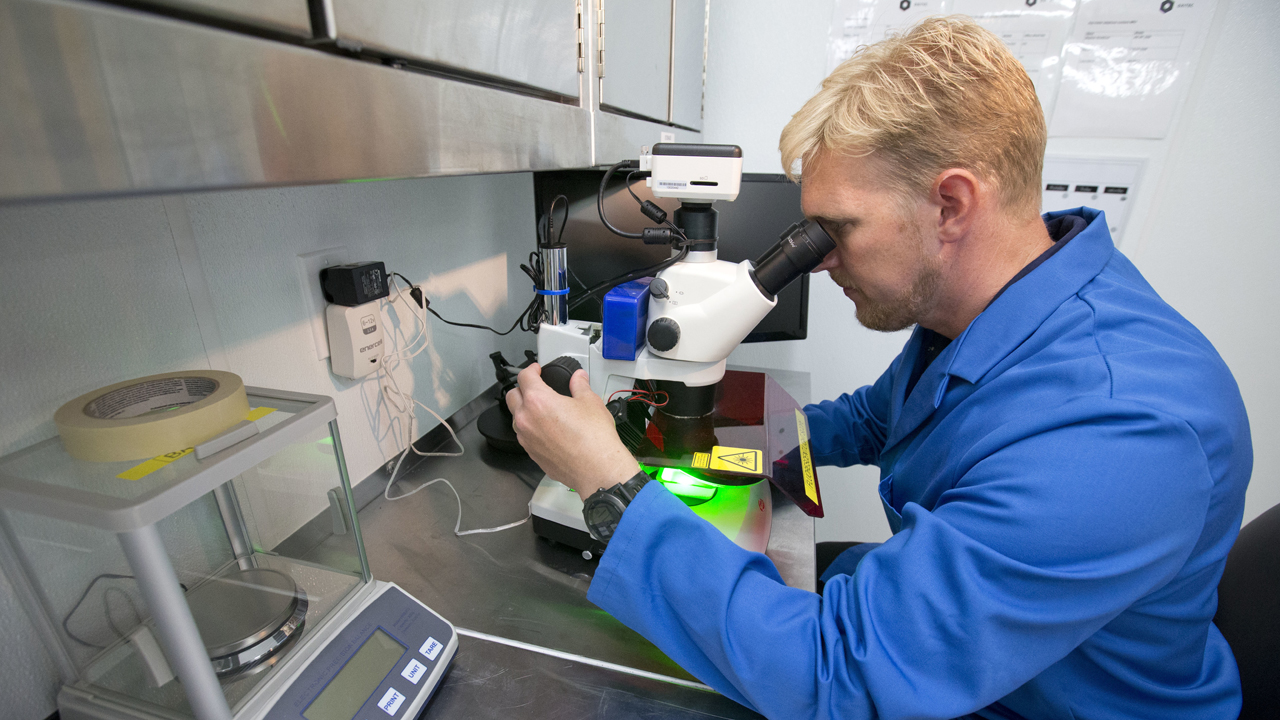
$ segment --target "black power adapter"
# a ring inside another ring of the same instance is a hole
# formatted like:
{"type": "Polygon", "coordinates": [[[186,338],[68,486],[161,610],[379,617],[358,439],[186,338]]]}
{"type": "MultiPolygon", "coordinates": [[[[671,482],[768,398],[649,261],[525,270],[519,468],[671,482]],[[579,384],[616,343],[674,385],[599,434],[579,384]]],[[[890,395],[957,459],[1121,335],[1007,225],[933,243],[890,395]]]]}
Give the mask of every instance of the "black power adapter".
{"type": "Polygon", "coordinates": [[[325,300],[334,304],[346,306],[357,306],[389,296],[388,278],[383,261],[342,264],[322,269],[319,274],[320,283],[325,300]]]}

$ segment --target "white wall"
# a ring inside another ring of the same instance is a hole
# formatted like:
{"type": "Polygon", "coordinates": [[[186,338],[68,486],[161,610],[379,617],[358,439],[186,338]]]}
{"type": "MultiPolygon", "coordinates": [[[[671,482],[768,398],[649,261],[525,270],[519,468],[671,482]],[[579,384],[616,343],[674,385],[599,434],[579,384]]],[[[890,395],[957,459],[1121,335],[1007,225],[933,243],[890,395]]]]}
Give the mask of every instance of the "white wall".
{"type": "MultiPolygon", "coordinates": [[[[349,246],[352,259],[384,260],[391,269],[436,288],[432,306],[448,319],[509,325],[531,296],[518,265],[533,247],[533,195],[530,175],[516,174],[223,192],[0,207],[0,253],[6,278],[0,285],[0,365],[3,369],[0,398],[0,455],[56,435],[51,415],[63,402],[103,385],[148,374],[181,369],[217,368],[235,371],[249,384],[334,396],[350,473],[358,481],[375,471],[398,448],[386,407],[378,407],[375,383],[340,379],[329,373],[327,360],[317,360],[296,255],[337,245],[349,246]]],[[[494,382],[488,354],[498,348],[514,359],[533,346],[532,336],[518,332],[507,337],[431,324],[431,348],[399,376],[406,391],[417,381],[416,397],[446,417],[494,382]]],[[[4,577],[0,579],[0,698],[5,698],[4,718],[39,720],[52,713],[58,678],[4,577]]],[[[419,435],[437,424],[423,411],[419,435]]]]}
{"type": "Polygon", "coordinates": [[[1280,502],[1280,375],[1276,372],[1280,335],[1275,330],[1274,314],[1280,306],[1280,284],[1275,277],[1280,265],[1280,233],[1273,215],[1275,173],[1280,164],[1280,43],[1280,4],[1269,0],[1219,0],[1220,6],[1186,107],[1172,136],[1167,164],[1158,184],[1147,183],[1154,193],[1153,210],[1134,248],[1125,248],[1160,294],[1207,335],[1231,368],[1242,391],[1250,419],[1255,460],[1245,511],[1246,522],[1280,502]]]}
{"type": "MultiPolygon", "coordinates": [[[[1280,354],[1280,337],[1267,326],[1268,313],[1280,306],[1280,285],[1270,277],[1280,260],[1267,194],[1273,169],[1280,166],[1280,139],[1274,129],[1280,106],[1280,4],[1265,0],[1220,0],[1201,63],[1173,131],[1166,140],[1118,140],[1050,139],[1049,153],[1126,155],[1147,158],[1147,167],[1121,250],[1131,256],[1159,292],[1212,340],[1236,375],[1250,415],[1254,438],[1255,469],[1246,504],[1246,521],[1280,501],[1280,452],[1272,440],[1280,431],[1280,381],[1270,367],[1280,354]]],[[[825,73],[825,52],[834,0],[798,0],[785,4],[756,0],[713,1],[711,9],[704,141],[742,145],[747,172],[781,172],[777,139],[788,118],[817,90],[825,73]]],[[[804,342],[751,345],[740,348],[731,359],[740,364],[806,370],[812,374],[814,399],[831,397],[875,380],[904,343],[907,334],[881,335],[856,326],[852,306],[826,276],[812,278],[809,338],[804,342]]],[[[818,540],[881,540],[889,534],[875,490],[875,469],[822,469],[821,482],[829,516],[818,524],[818,540]]]]}

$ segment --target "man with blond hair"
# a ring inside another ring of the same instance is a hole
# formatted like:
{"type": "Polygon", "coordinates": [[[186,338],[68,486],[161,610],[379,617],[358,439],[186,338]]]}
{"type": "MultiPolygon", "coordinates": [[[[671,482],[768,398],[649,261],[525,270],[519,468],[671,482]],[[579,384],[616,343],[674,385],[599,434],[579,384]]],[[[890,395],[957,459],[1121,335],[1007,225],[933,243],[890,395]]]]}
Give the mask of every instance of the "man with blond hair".
{"type": "MultiPolygon", "coordinates": [[[[861,546],[833,562],[821,596],[786,587],[767,557],[740,550],[656,483],[645,484],[626,507],[587,595],[717,690],[772,718],[1236,718],[1240,705],[1239,679],[1231,651],[1213,623],[1216,587],[1240,523],[1252,461],[1248,422],[1235,381],[1208,341],[1161,299],[1111,241],[1102,213],[1088,208],[1038,215],[1039,187],[1047,131],[1029,77],[999,40],[966,18],[936,18],[861,51],[835,71],[786,127],[780,140],[785,169],[801,178],[803,212],[822,224],[838,245],[821,265],[853,300],[860,323],[883,332],[916,327],[905,347],[877,383],[806,409],[818,463],[879,465],[880,493],[894,536],[880,546],[861,546]]],[[[520,440],[542,467],[586,496],[631,479],[639,468],[615,436],[609,413],[579,373],[566,399],[541,383],[536,365],[521,373],[519,390],[508,394],[520,440]]]]}

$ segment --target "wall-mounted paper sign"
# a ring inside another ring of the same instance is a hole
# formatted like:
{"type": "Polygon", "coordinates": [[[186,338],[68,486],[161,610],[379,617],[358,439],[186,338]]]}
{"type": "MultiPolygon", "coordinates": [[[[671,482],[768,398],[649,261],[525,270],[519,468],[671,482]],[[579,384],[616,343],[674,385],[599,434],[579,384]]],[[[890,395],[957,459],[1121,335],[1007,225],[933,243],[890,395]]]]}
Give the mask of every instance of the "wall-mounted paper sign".
{"type": "Polygon", "coordinates": [[[1070,29],[1077,4],[1076,0],[952,0],[947,12],[968,15],[1001,38],[1023,65],[1034,85],[1046,118],[1051,117],[1062,68],[1062,50],[1070,29]]]}
{"type": "Polygon", "coordinates": [[[904,31],[927,17],[948,13],[946,0],[836,0],[828,49],[828,73],[851,56],[858,47],[878,42],[894,32],[904,31]]]}
{"type": "Polygon", "coordinates": [[[1178,102],[1190,83],[1217,0],[1082,0],[1071,35],[1065,46],[1061,84],[1050,129],[1051,136],[1134,138],[1163,138],[1168,133],[1178,102]]]}

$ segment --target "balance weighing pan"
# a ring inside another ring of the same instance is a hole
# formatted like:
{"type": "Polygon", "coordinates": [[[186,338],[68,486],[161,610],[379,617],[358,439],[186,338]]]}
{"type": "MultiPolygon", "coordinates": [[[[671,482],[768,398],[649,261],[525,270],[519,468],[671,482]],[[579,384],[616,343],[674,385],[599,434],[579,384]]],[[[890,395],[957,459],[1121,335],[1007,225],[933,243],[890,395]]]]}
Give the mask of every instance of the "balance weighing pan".
{"type": "Polygon", "coordinates": [[[306,594],[288,574],[265,568],[237,569],[199,585],[187,594],[188,605],[215,669],[219,677],[237,674],[261,665],[281,652],[302,629],[308,606],[306,594]]]}

